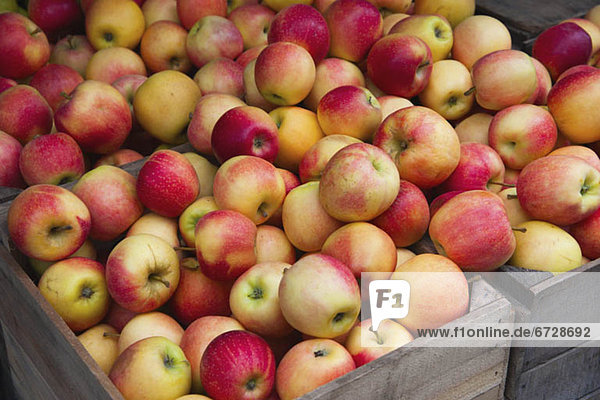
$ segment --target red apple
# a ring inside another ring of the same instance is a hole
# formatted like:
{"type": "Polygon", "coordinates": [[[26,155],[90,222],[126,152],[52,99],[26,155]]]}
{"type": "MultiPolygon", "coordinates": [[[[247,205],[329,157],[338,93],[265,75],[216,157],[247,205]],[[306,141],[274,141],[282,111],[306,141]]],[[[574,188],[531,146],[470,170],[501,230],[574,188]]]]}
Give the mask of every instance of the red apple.
{"type": "Polygon", "coordinates": [[[248,4],[237,8],[228,15],[228,19],[234,23],[239,30],[242,36],[245,50],[259,46],[263,46],[267,44],[267,36],[273,19],[275,15],[274,11],[264,5],[258,4],[248,4]]]}
{"type": "Polygon", "coordinates": [[[111,165],[119,167],[126,164],[136,161],[143,158],[141,154],[136,151],[129,149],[120,149],[112,153],[108,154],[102,157],[94,164],[94,168],[103,165],[111,165]]]}
{"type": "Polygon", "coordinates": [[[261,45],[250,48],[246,50],[235,59],[236,62],[241,65],[244,69],[251,61],[255,60],[263,49],[267,47],[266,43],[265,45],[261,45]]]}
{"type": "Polygon", "coordinates": [[[244,91],[243,74],[244,68],[234,60],[227,58],[217,58],[206,63],[198,70],[194,76],[194,80],[198,85],[203,95],[218,93],[225,94],[229,94],[239,98],[244,97],[244,91]]]}
{"type": "Polygon", "coordinates": [[[197,21],[206,16],[211,15],[225,17],[227,14],[227,0],[179,0],[177,3],[177,13],[181,22],[181,23],[186,30],[190,30],[197,21]]]}
{"type": "Polygon", "coordinates": [[[17,85],[0,93],[0,130],[16,138],[23,145],[32,140],[35,136],[49,134],[52,128],[52,110],[47,102],[35,88],[25,85],[17,85]]]}
{"type": "Polygon", "coordinates": [[[596,259],[600,257],[600,242],[599,238],[600,228],[600,211],[595,212],[583,220],[569,227],[569,232],[575,239],[579,245],[584,256],[590,259],[596,259]]]}
{"type": "Polygon", "coordinates": [[[2,77],[0,75],[0,93],[18,84],[17,82],[11,79],[2,77]]]}
{"type": "Polygon", "coordinates": [[[124,327],[137,313],[127,309],[121,306],[117,303],[112,300],[104,320],[108,324],[120,332],[124,327]]]}
{"type": "Polygon", "coordinates": [[[56,43],[51,52],[49,62],[53,64],[59,64],[69,66],[78,72],[81,76],[85,78],[85,72],[89,61],[95,51],[87,39],[85,35],[68,35],[56,43]]]}
{"type": "Polygon", "coordinates": [[[298,168],[301,182],[305,183],[314,180],[320,180],[323,171],[327,163],[334,154],[341,149],[351,144],[357,143],[361,143],[361,140],[347,135],[330,135],[324,137],[308,149],[303,156],[298,168]]]}
{"type": "Polygon", "coordinates": [[[201,67],[208,62],[214,59],[222,57],[234,59],[242,53],[243,49],[243,39],[240,32],[234,23],[223,17],[214,15],[209,15],[197,21],[189,31],[186,43],[186,48],[187,54],[193,65],[197,67],[201,67]]]}
{"type": "Polygon", "coordinates": [[[127,101],[129,106],[132,118],[132,127],[137,127],[138,125],[133,108],[133,100],[138,88],[148,79],[145,75],[135,74],[121,76],[112,82],[112,86],[120,92],[127,101]]]}
{"type": "Polygon", "coordinates": [[[23,180],[19,167],[19,159],[22,151],[22,147],[18,140],[7,134],[1,131],[0,132],[0,187],[12,187],[21,188],[25,187],[25,183],[23,180]]]}
{"type": "Polygon", "coordinates": [[[83,14],[77,0],[32,0],[28,2],[27,7],[29,18],[41,28],[51,40],[61,38],[65,33],[69,33],[83,28],[83,14]]]}
{"type": "Polygon", "coordinates": [[[413,337],[411,333],[400,324],[392,320],[383,320],[375,333],[372,328],[371,318],[363,321],[357,326],[352,329],[346,341],[345,347],[351,355],[357,367],[364,365],[412,341],[413,337]]]}
{"type": "Polygon", "coordinates": [[[56,64],[48,64],[36,72],[29,84],[38,90],[48,103],[54,112],[57,110],[61,102],[65,100],[64,94],[70,94],[79,83],[83,82],[82,76],[72,68],[64,65],[56,64]]]}

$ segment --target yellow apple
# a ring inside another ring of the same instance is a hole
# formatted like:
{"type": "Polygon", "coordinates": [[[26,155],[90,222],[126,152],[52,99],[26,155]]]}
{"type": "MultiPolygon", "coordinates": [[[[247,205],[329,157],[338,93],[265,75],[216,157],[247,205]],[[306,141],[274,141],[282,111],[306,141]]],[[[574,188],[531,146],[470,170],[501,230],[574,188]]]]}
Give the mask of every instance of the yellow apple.
{"type": "Polygon", "coordinates": [[[414,0],[414,14],[436,14],[444,16],[450,23],[453,28],[466,18],[473,16],[475,9],[475,0],[414,0]]]}
{"type": "Polygon", "coordinates": [[[464,119],[456,125],[455,129],[461,143],[472,142],[478,142],[487,145],[489,144],[488,135],[489,127],[493,118],[492,115],[484,113],[475,113],[464,119]]]}
{"type": "Polygon", "coordinates": [[[415,36],[421,39],[427,44],[431,51],[433,63],[434,62],[447,58],[453,44],[453,35],[452,28],[447,19],[440,15],[413,15],[403,19],[393,26],[389,32],[389,34],[401,33],[415,36]]]}
{"type": "Polygon", "coordinates": [[[515,227],[520,224],[524,222],[529,221],[533,219],[521,206],[516,196],[517,194],[516,188],[512,187],[503,190],[498,193],[504,204],[509,221],[511,225],[515,227]]]}
{"type": "Polygon", "coordinates": [[[85,19],[86,35],[93,47],[97,50],[109,47],[124,47],[132,49],[138,45],[145,30],[145,20],[142,11],[135,1],[129,0],[95,0],[90,6],[86,13],[85,19]]]}
{"type": "Polygon", "coordinates": [[[77,337],[84,347],[103,371],[104,373],[108,374],[119,354],[118,347],[118,334],[115,328],[107,324],[98,324],[82,333],[77,337]]]}

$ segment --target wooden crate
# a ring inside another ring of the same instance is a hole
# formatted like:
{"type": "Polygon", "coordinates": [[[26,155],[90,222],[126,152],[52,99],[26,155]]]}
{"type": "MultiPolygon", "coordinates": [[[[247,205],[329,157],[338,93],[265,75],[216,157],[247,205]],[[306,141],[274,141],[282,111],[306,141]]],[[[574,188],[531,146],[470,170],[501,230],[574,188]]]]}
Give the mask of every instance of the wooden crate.
{"type": "MultiPolygon", "coordinates": [[[[31,400],[66,399],[123,399],[118,391],[85,350],[72,332],[41,295],[23,268],[24,258],[11,246],[6,225],[9,202],[0,206],[0,289],[5,299],[0,305],[0,324],[6,350],[3,355],[0,341],[0,360],[7,359],[3,364],[9,366],[8,374],[12,383],[6,390],[15,392],[10,398],[31,400]]],[[[435,348],[417,346],[428,339],[420,338],[414,343],[410,344],[364,366],[304,396],[304,400],[347,399],[436,399],[493,400],[502,399],[510,349],[506,341],[507,346],[492,348],[435,348]]],[[[500,292],[483,280],[472,283],[470,310],[468,314],[449,324],[511,322],[514,316],[511,304],[500,292]]],[[[135,176],[144,161],[140,160],[123,167],[135,176]]],[[[177,151],[190,151],[190,146],[179,146],[177,151]]],[[[64,186],[72,187],[73,183],[64,186]]]]}
{"type": "Polygon", "coordinates": [[[9,187],[1,187],[0,185],[0,204],[13,199],[22,191],[22,189],[9,187]]]}

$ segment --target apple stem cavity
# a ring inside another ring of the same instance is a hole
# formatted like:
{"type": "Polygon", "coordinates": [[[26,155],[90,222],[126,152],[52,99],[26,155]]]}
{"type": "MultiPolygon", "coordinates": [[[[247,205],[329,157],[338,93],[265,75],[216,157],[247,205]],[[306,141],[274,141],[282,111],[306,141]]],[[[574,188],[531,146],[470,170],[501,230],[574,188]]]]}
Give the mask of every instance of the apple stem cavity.
{"type": "Polygon", "coordinates": [[[174,246],[173,249],[177,251],[187,251],[194,252],[197,250],[193,247],[178,246],[174,246]]]}
{"type": "Polygon", "coordinates": [[[515,231],[523,233],[526,233],[527,231],[527,229],[525,228],[521,228],[511,227],[512,230],[515,231]]]}
{"type": "Polygon", "coordinates": [[[257,385],[256,379],[255,378],[251,378],[250,380],[246,382],[245,386],[248,391],[252,391],[256,389],[257,385]]]}
{"type": "Polygon", "coordinates": [[[475,91],[475,86],[473,86],[463,93],[465,95],[463,96],[468,96],[474,93],[475,91]]]}
{"type": "Polygon", "coordinates": [[[68,100],[71,100],[72,98],[72,96],[71,96],[64,91],[61,91],[60,94],[60,96],[68,100]]]}
{"type": "Polygon", "coordinates": [[[511,184],[502,182],[489,181],[488,184],[491,185],[496,185],[503,186],[511,188],[516,187],[516,185],[515,184],[511,184]]]}
{"type": "Polygon", "coordinates": [[[113,34],[109,32],[105,32],[103,36],[104,40],[108,42],[112,42],[114,38],[113,34]]]}
{"type": "Polygon", "coordinates": [[[120,337],[120,335],[119,333],[107,332],[103,332],[103,337],[107,337],[118,338],[120,337]]]}
{"type": "Polygon", "coordinates": [[[322,349],[321,349],[319,350],[318,350],[313,353],[316,358],[321,357],[323,357],[327,355],[326,351],[322,349]]]}
{"type": "Polygon", "coordinates": [[[340,312],[336,314],[333,319],[333,322],[337,322],[341,321],[344,317],[345,313],[341,312],[340,312]]]}
{"type": "Polygon", "coordinates": [[[507,199],[510,200],[514,199],[518,199],[518,196],[513,194],[507,194],[507,199]]]}
{"type": "Polygon", "coordinates": [[[87,287],[84,287],[81,292],[81,297],[85,298],[90,299],[94,293],[94,292],[91,288],[87,287]]]}
{"type": "Polygon", "coordinates": [[[51,228],[51,233],[54,234],[66,231],[73,229],[74,228],[70,225],[66,225],[64,226],[59,226],[51,228]]]}
{"type": "Polygon", "coordinates": [[[257,210],[257,214],[258,212],[263,218],[267,218],[269,216],[267,212],[265,211],[263,207],[267,206],[266,205],[265,203],[261,203],[257,210]]]}
{"type": "Polygon", "coordinates": [[[150,274],[148,279],[151,280],[153,280],[162,283],[165,287],[170,288],[170,282],[164,279],[159,276],[154,274],[150,274]]]}

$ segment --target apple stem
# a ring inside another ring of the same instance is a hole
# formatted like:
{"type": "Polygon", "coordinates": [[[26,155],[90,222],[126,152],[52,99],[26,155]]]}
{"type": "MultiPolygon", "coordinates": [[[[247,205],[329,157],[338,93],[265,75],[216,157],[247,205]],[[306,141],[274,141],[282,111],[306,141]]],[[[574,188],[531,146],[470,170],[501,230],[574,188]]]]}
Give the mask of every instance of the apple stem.
{"type": "Polygon", "coordinates": [[[194,252],[197,250],[193,247],[178,246],[174,246],[173,249],[177,251],[187,251],[194,252]]]}
{"type": "Polygon", "coordinates": [[[193,116],[193,112],[190,112],[188,115],[189,120],[192,120],[193,116]]]}
{"type": "Polygon", "coordinates": [[[61,96],[66,99],[69,100],[73,99],[72,98],[72,96],[71,96],[64,91],[62,91],[60,92],[60,96],[61,96]]]}
{"type": "Polygon", "coordinates": [[[118,333],[108,332],[104,332],[103,335],[103,337],[110,337],[119,338],[120,336],[120,334],[118,333]]]}
{"type": "Polygon", "coordinates": [[[323,350],[318,350],[313,353],[315,357],[322,357],[326,355],[325,351],[323,350]]]}
{"type": "Polygon", "coordinates": [[[511,200],[512,199],[518,199],[518,196],[513,194],[507,194],[507,199],[511,200]]]}
{"type": "Polygon", "coordinates": [[[164,279],[159,276],[152,274],[149,277],[149,279],[157,281],[165,285],[165,287],[169,288],[170,286],[170,282],[164,279]]]}
{"type": "Polygon", "coordinates": [[[471,87],[471,88],[464,92],[464,96],[468,96],[475,92],[475,86],[471,87]]]}
{"type": "Polygon", "coordinates": [[[67,43],[70,49],[75,49],[76,47],[75,45],[73,36],[69,35],[67,38],[67,43]]]}
{"type": "Polygon", "coordinates": [[[502,182],[499,182],[489,181],[488,184],[495,185],[503,186],[511,188],[516,187],[516,185],[515,184],[511,184],[502,182]]]}
{"type": "Polygon", "coordinates": [[[512,227],[510,228],[514,231],[517,231],[522,233],[526,233],[527,231],[527,229],[525,228],[520,228],[512,227]]]}
{"type": "Polygon", "coordinates": [[[467,283],[470,284],[474,282],[478,281],[482,279],[481,275],[473,275],[475,276],[471,276],[468,280],[467,278],[467,283]]]}
{"type": "Polygon", "coordinates": [[[60,226],[51,228],[51,233],[57,233],[70,230],[74,228],[70,225],[66,225],[64,226],[60,226]]]}
{"type": "Polygon", "coordinates": [[[29,34],[31,35],[35,35],[42,32],[42,31],[39,27],[37,28],[29,34]]]}
{"type": "Polygon", "coordinates": [[[187,259],[183,259],[180,265],[184,268],[191,270],[197,270],[199,267],[199,265],[196,259],[194,258],[185,258],[187,259]]]}
{"type": "Polygon", "coordinates": [[[378,332],[379,331],[371,331],[375,334],[376,338],[377,344],[382,345],[383,345],[383,341],[381,337],[378,332]]]}

